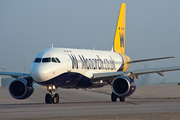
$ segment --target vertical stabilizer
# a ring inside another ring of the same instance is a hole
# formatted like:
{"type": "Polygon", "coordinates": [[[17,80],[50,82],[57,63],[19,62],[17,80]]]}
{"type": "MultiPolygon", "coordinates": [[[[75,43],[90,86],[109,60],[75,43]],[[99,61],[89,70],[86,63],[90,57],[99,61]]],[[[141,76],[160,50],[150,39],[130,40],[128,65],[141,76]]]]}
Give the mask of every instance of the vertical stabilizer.
{"type": "Polygon", "coordinates": [[[125,29],[126,13],[126,4],[124,3],[122,3],[121,6],[118,19],[117,24],[115,35],[114,40],[114,51],[121,54],[125,54],[125,29]]]}

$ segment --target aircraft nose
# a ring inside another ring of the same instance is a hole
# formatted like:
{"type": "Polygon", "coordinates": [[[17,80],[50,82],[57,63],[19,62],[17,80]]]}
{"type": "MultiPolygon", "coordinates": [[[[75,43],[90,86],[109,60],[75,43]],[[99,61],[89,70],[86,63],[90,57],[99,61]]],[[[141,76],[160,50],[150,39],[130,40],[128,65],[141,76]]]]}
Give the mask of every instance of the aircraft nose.
{"type": "Polygon", "coordinates": [[[30,72],[33,79],[37,82],[42,82],[47,80],[46,68],[45,70],[42,66],[38,65],[31,65],[31,67],[30,72]]]}

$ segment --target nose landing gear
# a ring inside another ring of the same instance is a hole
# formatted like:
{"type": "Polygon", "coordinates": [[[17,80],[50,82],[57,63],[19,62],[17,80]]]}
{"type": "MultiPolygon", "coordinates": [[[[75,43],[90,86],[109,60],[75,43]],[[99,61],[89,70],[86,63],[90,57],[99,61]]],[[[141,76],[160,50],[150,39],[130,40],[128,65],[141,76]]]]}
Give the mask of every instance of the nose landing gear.
{"type": "Polygon", "coordinates": [[[47,86],[47,90],[50,92],[46,94],[45,99],[46,104],[53,104],[51,103],[55,104],[59,103],[59,97],[58,93],[55,93],[56,89],[57,90],[55,86],[47,86]]]}

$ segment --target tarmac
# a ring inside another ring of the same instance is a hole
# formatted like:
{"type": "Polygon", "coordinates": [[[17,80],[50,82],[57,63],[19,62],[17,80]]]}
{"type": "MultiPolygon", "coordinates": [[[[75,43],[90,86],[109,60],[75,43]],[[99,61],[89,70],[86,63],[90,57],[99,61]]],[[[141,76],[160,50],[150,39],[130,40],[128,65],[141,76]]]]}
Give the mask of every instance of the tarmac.
{"type": "Polygon", "coordinates": [[[46,88],[40,87],[36,88],[32,96],[27,99],[23,100],[17,100],[11,97],[7,87],[3,88],[4,87],[0,88],[0,119],[5,119],[28,118],[34,118],[51,117],[70,116],[103,115],[126,114],[139,114],[146,113],[144,114],[161,113],[175,113],[180,114],[180,87],[176,84],[167,84],[163,85],[154,85],[138,86],[137,89],[133,95],[127,98],[125,102],[111,102],[110,97],[111,90],[110,86],[98,89],[77,89],[79,90],[73,89],[58,89],[57,92],[60,96],[60,104],[45,104],[45,95],[47,92],[46,88]]]}

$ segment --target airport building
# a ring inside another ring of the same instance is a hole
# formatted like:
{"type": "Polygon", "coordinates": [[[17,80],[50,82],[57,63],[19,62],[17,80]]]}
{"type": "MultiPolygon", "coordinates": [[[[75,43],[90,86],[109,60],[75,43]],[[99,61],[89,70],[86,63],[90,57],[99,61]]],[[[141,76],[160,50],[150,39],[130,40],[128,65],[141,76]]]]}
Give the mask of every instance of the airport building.
{"type": "MultiPolygon", "coordinates": [[[[9,86],[9,84],[15,79],[9,76],[0,75],[0,87],[5,87],[9,86]]],[[[7,69],[1,68],[0,67],[0,71],[5,71],[7,69]]]]}
{"type": "Polygon", "coordinates": [[[15,79],[9,76],[0,76],[0,87],[7,87],[11,84],[10,83],[15,79]]]}

